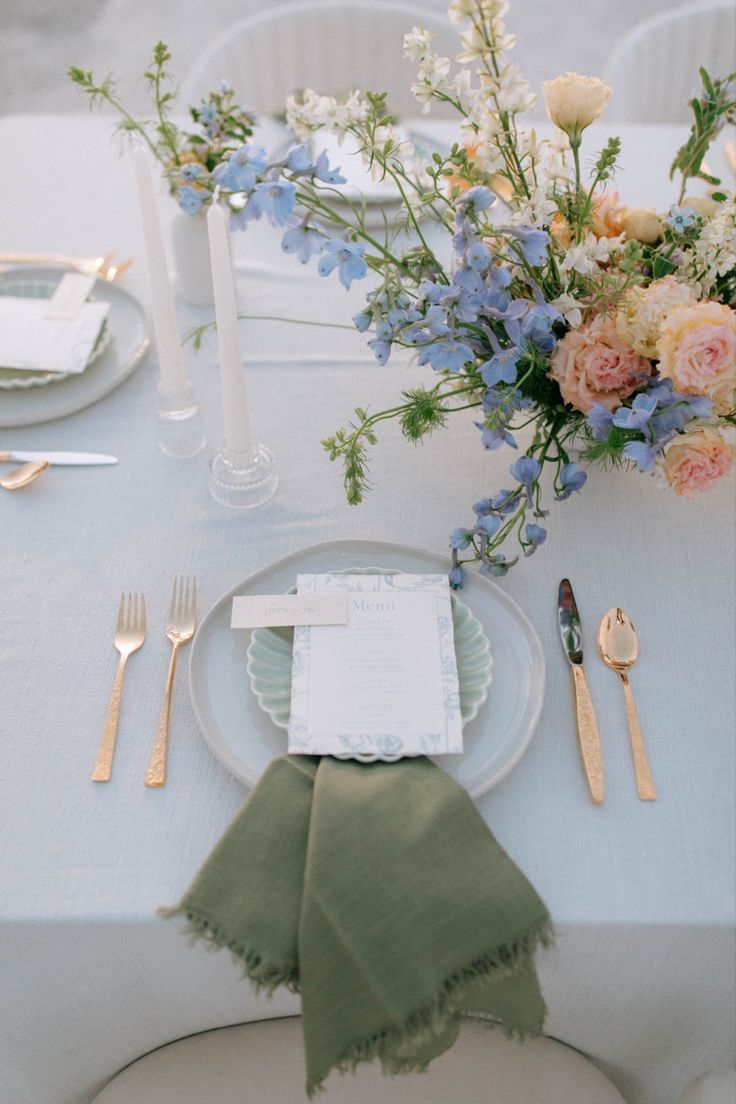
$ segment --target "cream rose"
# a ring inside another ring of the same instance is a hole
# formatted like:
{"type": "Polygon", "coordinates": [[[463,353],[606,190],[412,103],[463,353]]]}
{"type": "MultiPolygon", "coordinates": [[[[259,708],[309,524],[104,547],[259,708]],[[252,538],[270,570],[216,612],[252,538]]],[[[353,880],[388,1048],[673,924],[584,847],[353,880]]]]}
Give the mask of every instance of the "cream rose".
{"type": "Polygon", "coordinates": [[[706,218],[710,218],[719,212],[721,204],[710,196],[685,196],[682,205],[683,206],[692,208],[696,213],[706,218]]]}
{"type": "Polygon", "coordinates": [[[612,94],[612,90],[600,79],[569,72],[544,83],[543,90],[548,114],[553,123],[566,133],[573,142],[579,142],[582,131],[600,116],[608,100],[612,94]]]}
{"type": "Polygon", "coordinates": [[[695,294],[687,284],[677,282],[673,275],[669,275],[653,282],[647,287],[634,287],[627,292],[620,305],[616,318],[617,333],[623,342],[639,354],[654,359],[657,354],[657,344],[663,320],[677,307],[695,302],[695,294]]]}
{"type": "Polygon", "coordinates": [[[735,448],[725,441],[721,433],[710,427],[702,427],[677,438],[665,451],[662,467],[665,478],[679,496],[709,489],[732,469],[734,458],[735,448]]]}
{"type": "Polygon", "coordinates": [[[564,401],[586,414],[594,402],[599,402],[612,411],[619,406],[624,398],[632,393],[642,384],[642,377],[651,375],[652,366],[649,360],[637,354],[619,340],[613,318],[599,315],[591,322],[577,329],[569,331],[556,347],[551,359],[550,377],[558,382],[564,401]]]}
{"type": "Polygon", "coordinates": [[[636,240],[646,244],[654,244],[663,236],[663,226],[657,214],[653,209],[623,207],[621,214],[621,224],[626,240],[636,240]]]}
{"type": "Polygon", "coordinates": [[[711,399],[717,413],[726,413],[733,409],[736,384],[736,315],[727,305],[710,301],[677,307],[663,321],[657,343],[660,376],[672,379],[675,389],[686,394],[704,395],[711,399]]]}

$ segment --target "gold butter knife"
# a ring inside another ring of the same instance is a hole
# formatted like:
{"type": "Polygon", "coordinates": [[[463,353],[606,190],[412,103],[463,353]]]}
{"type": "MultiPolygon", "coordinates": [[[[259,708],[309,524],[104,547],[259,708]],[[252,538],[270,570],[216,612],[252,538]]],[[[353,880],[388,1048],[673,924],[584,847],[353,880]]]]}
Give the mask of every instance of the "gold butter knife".
{"type": "Polygon", "coordinates": [[[583,665],[582,633],[580,619],[572,588],[568,578],[560,582],[558,596],[558,620],[563,648],[571,671],[578,737],[582,760],[591,800],[600,805],[604,799],[604,783],[600,742],[596,718],[583,665]]]}

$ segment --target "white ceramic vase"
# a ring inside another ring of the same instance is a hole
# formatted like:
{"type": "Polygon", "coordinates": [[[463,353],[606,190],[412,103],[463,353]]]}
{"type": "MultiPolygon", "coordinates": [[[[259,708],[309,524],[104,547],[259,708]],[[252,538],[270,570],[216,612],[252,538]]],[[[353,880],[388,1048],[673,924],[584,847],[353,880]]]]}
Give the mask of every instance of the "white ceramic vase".
{"type": "Polygon", "coordinates": [[[214,302],[207,228],[206,210],[204,206],[196,215],[190,215],[178,208],[171,225],[171,229],[175,274],[174,285],[177,297],[196,307],[212,307],[214,302]]]}

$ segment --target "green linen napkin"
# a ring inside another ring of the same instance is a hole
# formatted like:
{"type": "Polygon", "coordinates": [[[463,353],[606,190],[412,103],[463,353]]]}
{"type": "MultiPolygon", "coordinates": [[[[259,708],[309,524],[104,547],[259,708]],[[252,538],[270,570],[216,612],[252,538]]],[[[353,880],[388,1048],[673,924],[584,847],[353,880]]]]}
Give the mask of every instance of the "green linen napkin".
{"type": "Polygon", "coordinates": [[[541,1031],[546,1012],[532,958],[537,942],[547,942],[551,924],[543,901],[493,837],[464,789],[427,757],[372,764],[290,754],[272,762],[178,906],[163,913],[188,917],[188,931],[232,952],[255,985],[271,991],[280,985],[301,993],[308,1096],[314,1095],[332,1069],[353,1069],[359,1061],[379,1059],[386,1073],[422,1070],[455,1041],[462,1017],[478,1016],[519,1037],[541,1031]]]}

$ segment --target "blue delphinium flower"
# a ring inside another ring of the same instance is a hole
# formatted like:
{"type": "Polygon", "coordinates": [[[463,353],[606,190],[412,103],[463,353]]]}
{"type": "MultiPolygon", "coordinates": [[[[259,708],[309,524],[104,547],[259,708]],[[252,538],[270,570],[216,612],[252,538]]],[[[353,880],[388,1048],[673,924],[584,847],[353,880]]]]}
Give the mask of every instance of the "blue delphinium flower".
{"type": "Polygon", "coordinates": [[[391,342],[385,339],[375,338],[367,343],[373,354],[375,359],[380,365],[384,365],[388,360],[390,356],[392,348],[391,342]]]}
{"type": "Polygon", "coordinates": [[[457,528],[451,532],[449,540],[450,546],[453,550],[464,550],[470,546],[472,535],[472,531],[464,528],[457,528]]]}
{"type": "Polygon", "coordinates": [[[614,412],[612,419],[613,425],[626,429],[643,431],[649,421],[657,406],[657,400],[650,395],[640,394],[634,398],[631,407],[621,406],[614,412]]]}
{"type": "Polygon", "coordinates": [[[476,531],[486,538],[494,536],[499,530],[501,523],[500,519],[496,515],[489,514],[478,517],[476,527],[476,531]]]}
{"type": "Polygon", "coordinates": [[[459,564],[455,563],[451,568],[448,574],[448,579],[451,589],[455,590],[463,588],[465,574],[463,569],[459,564]]]}
{"type": "Polygon", "coordinates": [[[264,147],[253,144],[241,145],[227,160],[220,163],[213,172],[213,177],[216,183],[222,188],[232,192],[251,191],[256,184],[258,174],[265,170],[267,163],[267,154],[264,147]]]}
{"type": "Polygon", "coordinates": [[[528,226],[518,226],[513,228],[512,232],[515,240],[518,244],[519,249],[527,263],[532,267],[537,267],[545,263],[548,253],[549,236],[547,232],[528,226]]]}
{"type": "Polygon", "coordinates": [[[489,450],[496,450],[505,444],[517,449],[516,441],[510,432],[503,426],[488,427],[484,423],[476,422],[475,424],[482,432],[482,446],[489,450]]]}
{"type": "Polygon", "coordinates": [[[456,206],[462,210],[469,210],[475,213],[485,210],[492,206],[495,202],[495,198],[489,189],[482,185],[477,185],[472,187],[462,194],[456,202],[456,206]]]}
{"type": "Polygon", "coordinates": [[[513,513],[517,507],[520,497],[518,491],[512,491],[503,489],[490,499],[492,509],[503,517],[513,513]]]}
{"type": "Polygon", "coordinates": [[[271,180],[256,185],[251,194],[248,206],[252,206],[258,212],[267,214],[271,222],[275,225],[283,225],[295,206],[296,187],[292,182],[271,180]]]}
{"type": "Polygon", "coordinates": [[[327,276],[337,267],[340,280],[345,289],[349,289],[353,279],[360,279],[366,276],[368,269],[367,264],[363,256],[365,248],[362,243],[348,242],[336,238],[327,242],[325,246],[326,253],[319,261],[318,269],[320,276],[327,276]]]}
{"type": "Polygon", "coordinates": [[[200,176],[204,170],[200,164],[194,163],[187,163],[180,169],[180,175],[187,180],[193,180],[200,176]]]}
{"type": "Polygon", "coordinates": [[[444,338],[427,346],[420,355],[420,363],[423,357],[434,370],[447,370],[451,372],[459,372],[465,364],[475,360],[475,354],[469,345],[459,341],[451,335],[444,338]]]}
{"type": "Polygon", "coordinates": [[[282,250],[287,253],[294,254],[303,264],[307,263],[311,256],[322,251],[324,243],[324,239],[320,232],[300,219],[290,215],[286,222],[289,227],[284,233],[281,244],[282,250]]]}
{"type": "Polygon", "coordinates": [[[352,316],[353,323],[358,331],[362,333],[368,330],[373,320],[373,314],[372,310],[368,308],[365,308],[352,316]]]}
{"type": "Polygon", "coordinates": [[[532,492],[532,487],[533,483],[539,476],[541,469],[539,462],[535,458],[525,455],[516,460],[509,468],[511,474],[517,481],[523,485],[529,506],[533,505],[532,492]]]}
{"type": "Polygon", "coordinates": [[[624,457],[630,461],[635,463],[639,471],[643,473],[650,472],[654,467],[657,456],[657,450],[644,441],[630,441],[624,446],[623,453],[624,457]]]}
{"type": "Polygon", "coordinates": [[[203,103],[200,108],[196,109],[197,121],[203,124],[213,123],[216,118],[217,114],[216,107],[210,103],[203,103]]]}
{"type": "Polygon", "coordinates": [[[669,217],[664,221],[680,234],[695,222],[696,213],[693,208],[685,206],[672,205],[670,209],[669,217]]]}
{"type": "Polygon", "coordinates": [[[525,527],[525,543],[524,552],[527,556],[532,554],[540,545],[544,543],[547,537],[547,530],[543,527],[535,523],[528,523],[525,527]]]}
{"type": "Polygon", "coordinates": [[[300,175],[311,173],[313,169],[312,162],[306,147],[302,144],[293,145],[287,152],[286,159],[286,166],[292,173],[300,175]]]}
{"type": "Polygon", "coordinates": [[[574,461],[563,465],[560,471],[559,478],[562,489],[556,497],[556,501],[563,501],[569,498],[573,492],[580,492],[587,479],[587,473],[579,470],[577,465],[574,461]]]}
{"type": "Polygon", "coordinates": [[[594,401],[591,406],[586,419],[594,438],[598,440],[602,440],[606,439],[612,425],[613,419],[613,415],[604,404],[598,401],[594,401]]]}
{"type": "Polygon", "coordinates": [[[201,208],[205,197],[208,193],[201,189],[193,187],[189,185],[184,185],[179,190],[179,206],[188,214],[193,215],[197,213],[201,208]]]}
{"type": "Polygon", "coordinates": [[[515,560],[507,562],[504,554],[498,553],[488,559],[483,561],[479,569],[481,574],[496,577],[502,577],[507,575],[509,570],[517,561],[515,560]]]}
{"type": "Polygon", "coordinates": [[[515,383],[517,378],[517,364],[522,352],[519,347],[513,346],[503,349],[499,346],[497,351],[492,358],[481,365],[479,370],[483,381],[489,388],[503,382],[509,384],[515,383]]]}
{"type": "Polygon", "coordinates": [[[327,152],[323,151],[317,158],[314,167],[314,176],[321,181],[330,184],[341,184],[346,183],[347,178],[340,174],[339,167],[332,169],[329,164],[327,152]]]}
{"type": "Polygon", "coordinates": [[[491,254],[488,248],[480,242],[474,241],[468,248],[466,255],[466,261],[469,267],[478,272],[484,272],[489,268],[492,259],[491,254]]]}

